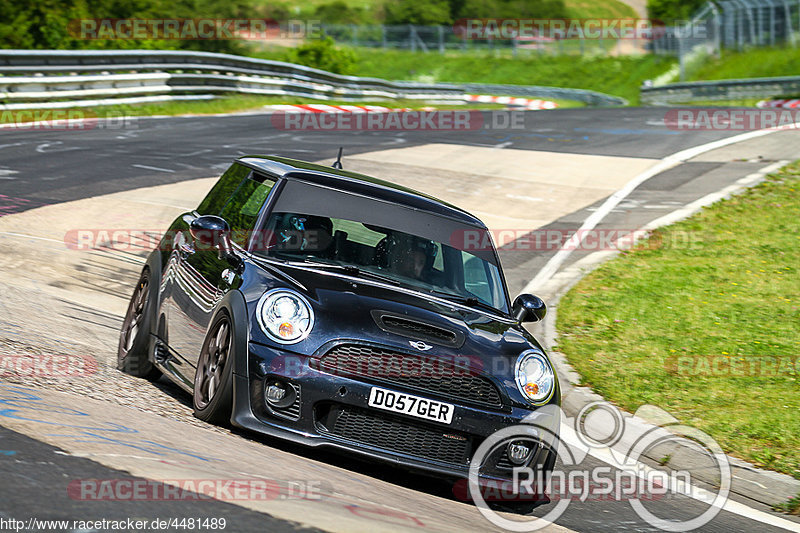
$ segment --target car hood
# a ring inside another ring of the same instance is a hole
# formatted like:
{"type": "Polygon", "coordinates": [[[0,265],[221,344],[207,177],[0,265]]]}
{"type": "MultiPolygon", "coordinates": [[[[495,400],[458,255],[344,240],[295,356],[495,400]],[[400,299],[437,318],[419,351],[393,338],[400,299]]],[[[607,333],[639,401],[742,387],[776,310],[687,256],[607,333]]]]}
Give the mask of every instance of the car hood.
{"type": "Polygon", "coordinates": [[[421,353],[434,357],[465,356],[489,374],[509,376],[513,375],[513,363],[522,351],[533,348],[542,350],[536,340],[509,317],[494,316],[479,310],[457,305],[368,279],[357,278],[326,270],[289,265],[270,264],[259,270],[257,277],[248,283],[245,295],[252,317],[251,337],[253,341],[269,345],[276,344],[258,327],[255,315],[258,300],[266,290],[283,287],[298,291],[310,300],[315,316],[315,325],[307,338],[295,344],[284,346],[285,351],[309,355],[317,355],[325,352],[332,343],[349,342],[378,344],[409,353],[421,353]],[[456,342],[439,342],[413,329],[399,328],[388,330],[381,323],[381,316],[397,317],[406,321],[431,326],[455,333],[456,342]],[[412,344],[422,339],[430,347],[421,350],[412,344]]]}

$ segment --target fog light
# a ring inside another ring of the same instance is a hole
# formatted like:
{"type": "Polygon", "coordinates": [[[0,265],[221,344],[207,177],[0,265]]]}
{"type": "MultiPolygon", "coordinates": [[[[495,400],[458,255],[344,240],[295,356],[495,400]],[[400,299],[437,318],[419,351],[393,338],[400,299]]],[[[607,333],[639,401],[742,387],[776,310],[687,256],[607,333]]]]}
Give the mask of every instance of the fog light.
{"type": "Polygon", "coordinates": [[[286,395],[286,389],[284,385],[279,382],[275,382],[267,387],[266,396],[267,402],[271,404],[278,404],[283,400],[286,395]]]}
{"type": "Polygon", "coordinates": [[[532,452],[532,447],[527,443],[517,441],[509,443],[507,447],[507,454],[510,461],[516,465],[524,465],[529,459],[532,452]]]}

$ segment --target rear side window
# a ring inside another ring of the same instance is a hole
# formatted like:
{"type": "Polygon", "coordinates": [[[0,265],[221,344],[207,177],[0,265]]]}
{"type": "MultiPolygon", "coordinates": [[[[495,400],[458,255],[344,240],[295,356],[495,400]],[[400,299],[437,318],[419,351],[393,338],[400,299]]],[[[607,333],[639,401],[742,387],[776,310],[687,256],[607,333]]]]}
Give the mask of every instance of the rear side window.
{"type": "Polygon", "coordinates": [[[262,175],[254,174],[242,181],[232,193],[219,214],[229,223],[232,231],[231,237],[234,242],[242,247],[246,247],[248,238],[256,223],[261,208],[275,183],[275,181],[262,175]]]}
{"type": "Polygon", "coordinates": [[[201,215],[219,215],[231,196],[237,189],[241,183],[250,173],[250,169],[235,162],[220,178],[198,207],[197,212],[201,215]]]}

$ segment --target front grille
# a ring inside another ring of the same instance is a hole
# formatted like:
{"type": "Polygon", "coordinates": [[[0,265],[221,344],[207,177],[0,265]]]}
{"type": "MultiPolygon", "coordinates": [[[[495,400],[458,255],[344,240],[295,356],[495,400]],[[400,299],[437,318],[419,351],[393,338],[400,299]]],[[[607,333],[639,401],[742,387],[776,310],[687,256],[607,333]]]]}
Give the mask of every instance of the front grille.
{"type": "Polygon", "coordinates": [[[473,371],[442,359],[422,357],[364,345],[343,344],[333,348],[321,358],[319,365],[321,370],[332,374],[350,376],[362,376],[374,381],[398,385],[423,392],[437,394],[451,399],[495,407],[502,406],[500,394],[492,382],[484,376],[478,375],[473,371]]]}
{"type": "Polygon", "coordinates": [[[469,464],[470,442],[466,435],[447,431],[434,429],[393,417],[380,415],[361,409],[336,405],[326,417],[331,426],[324,426],[329,433],[350,441],[372,446],[394,452],[455,465],[462,466],[469,464]]]}

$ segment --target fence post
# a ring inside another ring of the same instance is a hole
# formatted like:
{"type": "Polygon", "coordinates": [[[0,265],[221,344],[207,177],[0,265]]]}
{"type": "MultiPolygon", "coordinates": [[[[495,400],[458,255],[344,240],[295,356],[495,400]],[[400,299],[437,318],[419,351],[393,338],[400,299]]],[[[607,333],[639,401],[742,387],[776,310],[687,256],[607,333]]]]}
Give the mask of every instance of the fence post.
{"type": "Polygon", "coordinates": [[[381,25],[381,31],[382,47],[384,50],[387,49],[387,36],[386,29],[385,25],[381,25]]]}
{"type": "Polygon", "coordinates": [[[711,2],[711,7],[714,17],[713,16],[714,38],[714,52],[717,57],[721,57],[722,53],[721,36],[721,27],[720,14],[718,8],[711,2]]]}
{"type": "Polygon", "coordinates": [[[442,26],[438,26],[439,51],[441,55],[445,53],[444,36],[444,29],[442,26]]]}
{"type": "Polygon", "coordinates": [[[351,29],[352,33],[351,40],[352,46],[357,46],[357,44],[358,26],[354,24],[351,24],[351,29]]]}
{"type": "Polygon", "coordinates": [[[675,33],[677,48],[679,63],[679,70],[680,74],[679,78],[681,82],[685,81],[686,74],[685,69],[685,60],[683,46],[683,38],[680,26],[674,27],[675,33]]]}
{"type": "Polygon", "coordinates": [[[416,52],[416,39],[415,30],[413,26],[414,25],[408,24],[409,30],[409,35],[410,47],[412,52],[416,52]]]}
{"type": "Polygon", "coordinates": [[[788,42],[793,44],[793,32],[790,15],[790,11],[787,4],[786,0],[780,0],[783,7],[785,20],[784,27],[785,37],[784,41],[788,42]]]}

